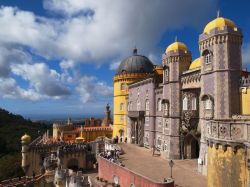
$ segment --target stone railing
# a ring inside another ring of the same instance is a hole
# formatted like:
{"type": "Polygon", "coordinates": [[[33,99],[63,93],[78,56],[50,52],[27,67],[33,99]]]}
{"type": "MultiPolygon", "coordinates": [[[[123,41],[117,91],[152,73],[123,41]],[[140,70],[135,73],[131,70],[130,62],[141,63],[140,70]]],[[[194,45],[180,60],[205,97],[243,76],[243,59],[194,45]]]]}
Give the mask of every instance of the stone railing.
{"type": "Polygon", "coordinates": [[[206,128],[206,135],[208,143],[212,143],[226,145],[231,145],[232,147],[236,147],[250,142],[250,118],[247,119],[249,120],[244,119],[244,120],[239,119],[237,120],[216,120],[208,122],[207,121],[206,128]]]}

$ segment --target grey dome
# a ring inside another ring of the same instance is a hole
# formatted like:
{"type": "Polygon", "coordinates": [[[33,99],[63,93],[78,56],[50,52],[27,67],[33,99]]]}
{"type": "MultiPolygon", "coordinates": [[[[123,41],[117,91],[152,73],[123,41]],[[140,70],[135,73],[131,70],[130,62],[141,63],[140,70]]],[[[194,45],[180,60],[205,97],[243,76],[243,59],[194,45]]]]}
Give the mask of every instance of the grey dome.
{"type": "Polygon", "coordinates": [[[154,68],[154,66],[150,60],[147,57],[140,55],[137,54],[137,49],[134,49],[134,54],[131,56],[123,60],[120,64],[118,68],[117,74],[130,73],[152,73],[154,68]]]}

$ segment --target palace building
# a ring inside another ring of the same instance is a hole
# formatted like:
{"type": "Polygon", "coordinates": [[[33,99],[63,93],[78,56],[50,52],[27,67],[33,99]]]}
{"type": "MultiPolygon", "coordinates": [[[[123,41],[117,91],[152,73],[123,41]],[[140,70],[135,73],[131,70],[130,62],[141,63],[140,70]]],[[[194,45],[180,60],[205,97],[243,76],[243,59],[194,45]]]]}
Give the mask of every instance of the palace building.
{"type": "Polygon", "coordinates": [[[241,49],[243,36],[240,28],[231,20],[219,16],[214,20],[208,23],[199,37],[199,47],[200,57],[192,61],[192,55],[186,44],[176,41],[167,47],[162,57],[162,66],[155,66],[147,57],[137,54],[136,48],[133,55],[122,61],[114,78],[114,127],[113,136],[126,137],[128,142],[149,148],[155,147],[160,152],[162,157],[169,159],[189,159],[198,158],[198,170],[208,177],[208,186],[249,186],[250,166],[250,73],[242,69],[242,54],[241,49]]]}

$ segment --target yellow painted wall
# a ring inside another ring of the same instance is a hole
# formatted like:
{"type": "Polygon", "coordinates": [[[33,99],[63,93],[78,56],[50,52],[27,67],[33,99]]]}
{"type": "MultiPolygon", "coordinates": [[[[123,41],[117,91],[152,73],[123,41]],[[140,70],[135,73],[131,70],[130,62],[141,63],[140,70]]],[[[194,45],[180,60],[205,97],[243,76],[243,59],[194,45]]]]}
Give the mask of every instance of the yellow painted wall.
{"type": "Polygon", "coordinates": [[[124,132],[124,137],[126,137],[126,121],[127,107],[126,96],[128,92],[128,88],[127,84],[132,81],[129,81],[124,80],[122,81],[116,81],[114,84],[114,120],[113,137],[117,136],[120,137],[119,130],[123,130],[124,132]],[[125,83],[125,89],[123,92],[121,89],[121,83],[125,83]],[[122,112],[120,109],[120,104],[123,103],[124,103],[124,107],[122,112]],[[121,116],[123,116],[123,121],[121,121],[121,116]]]}
{"type": "Polygon", "coordinates": [[[208,152],[208,171],[207,175],[208,183],[207,187],[247,187],[248,175],[246,160],[246,156],[247,156],[245,149],[242,148],[238,149],[236,153],[235,154],[233,150],[231,147],[227,147],[227,150],[224,152],[221,145],[220,145],[217,150],[213,145],[212,149],[209,145],[208,152]]]}
{"type": "Polygon", "coordinates": [[[250,115],[250,88],[245,88],[241,89],[241,111],[243,115],[250,115]]]}

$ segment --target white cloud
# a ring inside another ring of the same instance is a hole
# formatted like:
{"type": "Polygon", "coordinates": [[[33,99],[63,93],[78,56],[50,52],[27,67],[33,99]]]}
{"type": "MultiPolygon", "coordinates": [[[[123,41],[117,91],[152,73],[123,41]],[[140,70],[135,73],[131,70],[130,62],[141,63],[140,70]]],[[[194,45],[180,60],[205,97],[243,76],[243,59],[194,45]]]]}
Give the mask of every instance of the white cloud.
{"type": "Polygon", "coordinates": [[[5,98],[18,99],[27,99],[33,101],[37,101],[44,98],[45,97],[41,95],[35,91],[31,89],[25,90],[21,88],[17,85],[15,80],[11,78],[0,78],[0,90],[1,96],[5,98]]]}
{"type": "Polygon", "coordinates": [[[97,67],[105,63],[110,62],[110,69],[113,70],[117,68],[119,63],[117,59],[121,59],[131,53],[131,49],[136,42],[141,54],[152,54],[148,56],[153,61],[155,60],[154,51],[161,37],[166,31],[171,30],[185,26],[196,27],[206,24],[207,18],[214,8],[216,0],[191,0],[187,1],[177,0],[100,0],[86,0],[82,1],[76,0],[44,0],[44,8],[51,13],[49,17],[43,16],[39,16],[29,11],[25,11],[12,7],[0,6],[0,78],[2,82],[0,86],[0,92],[4,97],[13,98],[20,98],[33,100],[48,99],[59,99],[74,93],[70,91],[69,87],[76,90],[80,97],[83,103],[95,100],[100,97],[112,96],[113,88],[109,86],[95,77],[90,77],[78,75],[77,70],[79,63],[91,63],[97,67]],[[46,60],[51,60],[60,61],[59,65],[60,69],[54,70],[49,67],[46,60]],[[20,77],[28,83],[28,88],[23,88],[14,78],[13,74],[20,77]],[[33,59],[34,55],[39,56],[44,60],[38,61],[33,59]],[[29,52],[23,50],[28,48],[29,52]]]}
{"type": "Polygon", "coordinates": [[[153,1],[149,0],[104,0],[100,1],[94,0],[86,0],[82,1],[74,0],[65,0],[61,1],[53,0],[44,0],[44,8],[55,13],[63,13],[62,19],[57,19],[37,16],[31,12],[18,10],[17,8],[7,7],[1,7],[0,12],[0,42],[15,43],[31,47],[36,52],[48,58],[54,58],[74,60],[76,62],[89,63],[94,61],[100,64],[104,63],[106,59],[112,58],[118,55],[123,56],[128,54],[135,42],[143,50],[142,53],[147,54],[156,46],[165,31],[185,26],[196,27],[205,24],[205,21],[213,8],[215,4],[215,0],[191,0],[187,1],[175,0],[157,0],[153,1]],[[191,11],[195,8],[195,11],[191,11]]]}
{"type": "Polygon", "coordinates": [[[45,95],[53,97],[57,96],[57,97],[70,95],[70,93],[69,89],[64,86],[63,85],[60,81],[61,78],[59,72],[58,74],[55,70],[49,69],[47,65],[43,63],[39,63],[29,64],[26,63],[22,64],[15,64],[11,66],[12,72],[17,75],[21,76],[24,80],[29,81],[31,87],[35,89],[38,92],[45,95]]]}
{"type": "Polygon", "coordinates": [[[92,76],[88,77],[89,76],[82,76],[79,82],[79,84],[76,88],[76,90],[80,96],[82,103],[92,102],[102,96],[111,97],[113,94],[113,87],[108,86],[107,84],[101,81],[98,81],[96,77],[92,76]]]}

